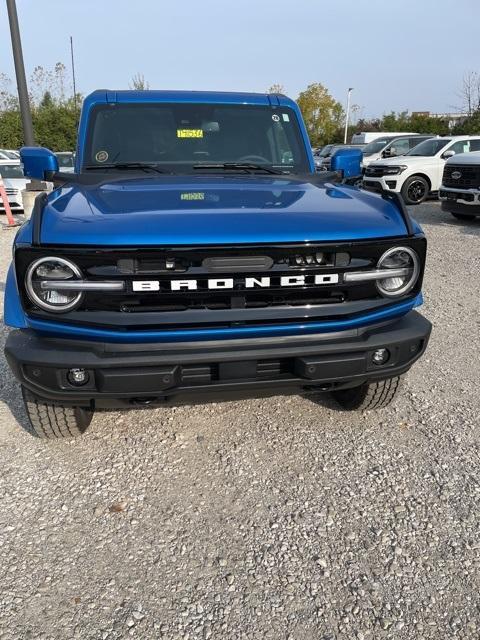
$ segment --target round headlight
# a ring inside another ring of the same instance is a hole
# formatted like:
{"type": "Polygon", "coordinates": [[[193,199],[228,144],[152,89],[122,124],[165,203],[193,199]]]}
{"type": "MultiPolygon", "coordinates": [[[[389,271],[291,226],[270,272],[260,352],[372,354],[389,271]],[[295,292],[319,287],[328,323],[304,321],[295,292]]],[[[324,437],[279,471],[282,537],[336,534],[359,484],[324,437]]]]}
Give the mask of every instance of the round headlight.
{"type": "Polygon", "coordinates": [[[26,290],[31,301],[37,306],[47,311],[60,313],[69,311],[78,305],[82,298],[83,293],[73,290],[64,289],[60,286],[57,290],[53,286],[55,282],[60,283],[82,279],[82,274],[79,268],[72,262],[63,258],[55,257],[45,257],[37,260],[30,265],[27,271],[25,282],[26,290]]]}
{"type": "Polygon", "coordinates": [[[377,265],[377,269],[382,270],[392,270],[392,277],[387,277],[383,279],[377,280],[377,288],[382,295],[388,297],[395,297],[403,295],[409,292],[415,285],[418,279],[420,271],[418,255],[414,250],[408,247],[395,247],[386,251],[381,257],[377,265]]]}

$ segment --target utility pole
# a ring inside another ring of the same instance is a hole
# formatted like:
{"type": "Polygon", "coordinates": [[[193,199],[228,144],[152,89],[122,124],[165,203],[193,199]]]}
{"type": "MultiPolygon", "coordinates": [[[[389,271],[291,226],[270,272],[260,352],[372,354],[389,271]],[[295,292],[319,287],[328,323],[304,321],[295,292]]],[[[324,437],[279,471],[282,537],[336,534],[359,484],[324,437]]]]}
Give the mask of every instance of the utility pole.
{"type": "Polygon", "coordinates": [[[8,14],[9,18],[12,46],[18,93],[24,140],[25,146],[32,146],[35,144],[29,98],[28,94],[22,49],[16,4],[15,0],[6,0],[8,14]]]}
{"type": "MultiPolygon", "coordinates": [[[[19,103],[22,123],[24,143],[25,146],[34,146],[35,144],[31,110],[27,86],[23,56],[18,18],[16,4],[16,0],[6,0],[10,29],[19,103]]],[[[42,191],[47,190],[47,183],[33,179],[26,183],[25,189],[22,191],[23,209],[25,217],[30,217],[34,204],[36,196],[42,191]]]]}
{"type": "Polygon", "coordinates": [[[345,123],[344,140],[344,144],[348,143],[347,142],[348,130],[350,114],[350,107],[351,93],[353,90],[353,88],[348,88],[347,99],[346,116],[345,123]]]}

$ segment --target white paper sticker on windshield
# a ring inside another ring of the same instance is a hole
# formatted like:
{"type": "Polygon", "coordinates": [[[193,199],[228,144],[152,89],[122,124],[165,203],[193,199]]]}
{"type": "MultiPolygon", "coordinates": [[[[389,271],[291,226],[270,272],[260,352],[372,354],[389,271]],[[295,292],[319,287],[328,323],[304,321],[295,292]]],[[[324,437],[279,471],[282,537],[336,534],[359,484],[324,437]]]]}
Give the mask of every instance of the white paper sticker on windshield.
{"type": "Polygon", "coordinates": [[[287,113],[283,113],[282,115],[284,123],[285,122],[289,122],[289,115],[287,113]]]}
{"type": "Polygon", "coordinates": [[[275,122],[279,122],[280,120],[280,116],[276,114],[273,114],[272,116],[272,120],[275,122]]]}

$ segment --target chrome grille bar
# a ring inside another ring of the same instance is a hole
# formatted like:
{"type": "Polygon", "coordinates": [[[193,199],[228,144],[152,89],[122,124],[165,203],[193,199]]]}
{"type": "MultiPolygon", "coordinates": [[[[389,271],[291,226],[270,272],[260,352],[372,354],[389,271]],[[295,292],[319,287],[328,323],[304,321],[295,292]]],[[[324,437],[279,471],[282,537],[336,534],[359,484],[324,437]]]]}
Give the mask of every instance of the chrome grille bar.
{"type": "Polygon", "coordinates": [[[60,280],[59,281],[51,280],[46,281],[44,280],[40,282],[40,288],[43,290],[68,291],[85,291],[89,292],[116,291],[123,291],[125,288],[125,282],[121,281],[109,282],[105,281],[89,282],[91,281],[77,280],[66,281],[60,280]]]}
{"type": "Polygon", "coordinates": [[[411,274],[411,269],[406,267],[407,268],[387,269],[379,269],[372,271],[349,272],[344,274],[344,282],[356,282],[380,280],[387,278],[399,277],[411,274]]]}

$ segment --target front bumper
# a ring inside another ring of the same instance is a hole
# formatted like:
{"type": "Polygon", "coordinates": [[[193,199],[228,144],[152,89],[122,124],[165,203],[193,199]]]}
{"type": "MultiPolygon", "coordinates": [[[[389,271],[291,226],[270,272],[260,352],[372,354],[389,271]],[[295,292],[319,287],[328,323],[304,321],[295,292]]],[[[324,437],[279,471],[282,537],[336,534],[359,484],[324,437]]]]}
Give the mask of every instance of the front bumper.
{"type": "Polygon", "coordinates": [[[453,213],[472,215],[480,215],[480,190],[454,189],[442,186],[439,193],[439,198],[441,202],[442,210],[453,213]]]}
{"type": "MultiPolygon", "coordinates": [[[[21,196],[22,195],[8,195],[8,200],[11,210],[23,210],[23,202],[21,196]]],[[[4,212],[5,211],[5,207],[3,202],[0,198],[0,211],[4,212]]]]}
{"type": "Polygon", "coordinates": [[[364,175],[362,183],[362,188],[376,192],[389,191],[400,192],[404,179],[400,180],[400,174],[393,174],[388,176],[378,177],[371,177],[364,175]]]}
{"type": "Polygon", "coordinates": [[[406,372],[425,351],[431,331],[431,323],[414,310],[395,321],[341,332],[287,337],[256,338],[202,342],[140,344],[118,344],[42,337],[30,330],[15,330],[8,335],[5,355],[17,379],[34,393],[52,402],[101,408],[140,404],[164,404],[314,392],[353,387],[369,380],[380,380],[406,372]],[[68,372],[72,367],[87,370],[88,383],[76,387],[69,382],[68,372]],[[390,360],[380,367],[372,362],[372,353],[378,348],[388,348],[390,360]]]}

